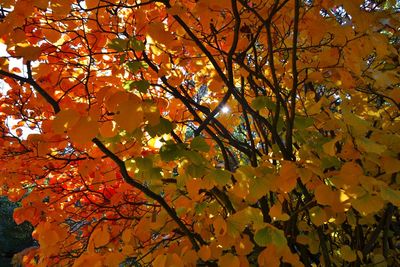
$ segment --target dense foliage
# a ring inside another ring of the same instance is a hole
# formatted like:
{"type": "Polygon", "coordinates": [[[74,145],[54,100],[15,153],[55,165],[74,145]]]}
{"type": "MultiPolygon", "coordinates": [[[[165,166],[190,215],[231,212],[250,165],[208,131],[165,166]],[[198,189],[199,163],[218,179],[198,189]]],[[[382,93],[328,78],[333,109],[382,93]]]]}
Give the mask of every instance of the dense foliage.
{"type": "Polygon", "coordinates": [[[400,131],[399,2],[391,0],[217,0],[2,0],[0,10],[0,36],[4,52],[0,62],[3,87],[0,99],[0,194],[23,204],[13,213],[16,223],[28,221],[36,227],[33,236],[41,246],[30,250],[22,259],[24,266],[208,266],[268,266],[291,265],[358,266],[366,264],[381,266],[400,264],[400,191],[400,131]]]}

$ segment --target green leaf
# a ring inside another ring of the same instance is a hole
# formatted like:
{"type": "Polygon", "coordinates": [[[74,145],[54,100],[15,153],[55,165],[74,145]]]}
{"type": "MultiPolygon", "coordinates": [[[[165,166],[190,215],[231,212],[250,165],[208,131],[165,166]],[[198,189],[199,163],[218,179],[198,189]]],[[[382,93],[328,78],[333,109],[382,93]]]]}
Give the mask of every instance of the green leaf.
{"type": "Polygon", "coordinates": [[[141,81],[128,81],[124,82],[123,86],[125,90],[130,91],[137,89],[138,91],[142,93],[146,93],[150,85],[148,81],[144,80],[139,80],[141,81]]]}
{"type": "Polygon", "coordinates": [[[204,163],[205,165],[206,161],[199,152],[195,151],[186,150],[182,151],[182,155],[186,158],[191,162],[194,164],[199,165],[201,165],[203,169],[204,167],[204,163]]]}
{"type": "Polygon", "coordinates": [[[355,141],[358,147],[365,151],[369,153],[374,153],[380,155],[387,150],[387,147],[384,145],[379,144],[369,139],[365,138],[357,138],[355,141]]]}
{"type": "Polygon", "coordinates": [[[380,195],[383,200],[391,202],[394,205],[398,207],[400,207],[400,191],[398,190],[394,190],[388,187],[383,187],[382,189],[381,187],[380,195]]]}
{"type": "Polygon", "coordinates": [[[144,80],[140,80],[142,81],[136,81],[135,80],[134,85],[140,92],[145,93],[146,93],[148,88],[149,88],[150,85],[148,81],[144,80]]]}
{"type": "Polygon", "coordinates": [[[204,152],[208,152],[210,150],[210,146],[208,145],[203,137],[198,136],[194,138],[193,139],[191,142],[190,147],[195,150],[204,152]]]}
{"type": "Polygon", "coordinates": [[[162,173],[161,175],[162,169],[158,167],[154,167],[156,168],[150,168],[146,173],[148,174],[148,178],[152,180],[158,180],[162,179],[162,173]]]}
{"type": "Polygon", "coordinates": [[[256,110],[260,110],[264,108],[273,109],[274,109],[276,105],[275,104],[271,99],[270,97],[264,96],[259,96],[254,99],[251,104],[251,107],[256,110]]]}
{"type": "Polygon", "coordinates": [[[264,247],[271,243],[272,243],[272,238],[270,229],[267,227],[266,227],[259,230],[255,233],[254,239],[257,244],[262,247],[264,247]]]}
{"type": "Polygon", "coordinates": [[[334,157],[323,157],[321,160],[321,166],[323,169],[327,169],[333,167],[338,168],[341,164],[340,160],[338,158],[334,157]]]}
{"type": "Polygon", "coordinates": [[[283,231],[276,228],[271,225],[268,225],[268,226],[261,229],[256,232],[254,238],[255,241],[258,245],[263,247],[268,245],[272,243],[273,244],[278,248],[282,248],[287,245],[287,241],[286,239],[283,231]]]}
{"type": "Polygon", "coordinates": [[[109,48],[112,49],[117,50],[115,51],[121,52],[125,51],[128,47],[128,44],[129,40],[127,39],[116,38],[112,40],[111,41],[108,45],[109,48]]]}
{"type": "Polygon", "coordinates": [[[166,144],[161,147],[159,152],[160,154],[161,159],[164,161],[172,161],[180,158],[183,156],[185,149],[185,144],[176,144],[171,141],[167,141],[166,144]]]}
{"type": "Polygon", "coordinates": [[[162,118],[160,118],[160,122],[156,125],[153,126],[149,125],[146,126],[146,130],[149,134],[151,137],[160,136],[164,134],[170,133],[173,129],[173,125],[169,120],[162,118]]]}
{"type": "Polygon", "coordinates": [[[123,88],[128,91],[131,91],[135,88],[133,84],[135,82],[133,81],[125,81],[123,84],[123,88]]]}
{"type": "Polygon", "coordinates": [[[249,184],[250,182],[249,189],[249,195],[247,199],[249,201],[253,201],[255,202],[262,197],[267,194],[272,188],[273,180],[272,175],[268,174],[265,175],[261,177],[257,177],[249,179],[249,184]]]}
{"type": "Polygon", "coordinates": [[[146,157],[144,158],[135,158],[136,166],[141,170],[147,170],[152,168],[153,167],[153,163],[152,159],[146,157]]]}
{"type": "Polygon", "coordinates": [[[127,63],[126,64],[126,65],[128,68],[132,73],[136,73],[142,66],[142,63],[139,61],[131,61],[127,63]]]}
{"type": "Polygon", "coordinates": [[[313,125],[314,124],[314,120],[312,118],[308,117],[304,117],[296,116],[294,122],[296,130],[297,129],[303,130],[313,125]]]}
{"type": "Polygon", "coordinates": [[[195,164],[190,164],[189,166],[188,164],[187,171],[186,169],[188,175],[194,178],[199,178],[203,176],[204,176],[206,168],[205,170],[204,166],[199,165],[195,164]]]}
{"type": "Polygon", "coordinates": [[[384,208],[384,202],[381,197],[367,193],[366,194],[351,201],[352,207],[362,214],[364,216],[369,215],[367,214],[375,213],[384,208]]]}
{"type": "Polygon", "coordinates": [[[229,234],[234,237],[236,236],[244,230],[247,225],[253,224],[254,229],[255,228],[259,228],[263,226],[264,224],[263,220],[263,216],[260,210],[256,208],[251,207],[247,207],[247,208],[241,210],[232,215],[227,219],[228,231],[229,234]]]}
{"type": "Polygon", "coordinates": [[[216,169],[212,171],[207,175],[207,179],[213,180],[214,181],[219,185],[223,186],[230,182],[232,174],[228,171],[220,169],[216,169]]]}
{"type": "Polygon", "coordinates": [[[143,42],[138,40],[134,38],[131,38],[130,43],[129,43],[131,48],[136,51],[143,51],[145,48],[145,46],[143,42]]]}

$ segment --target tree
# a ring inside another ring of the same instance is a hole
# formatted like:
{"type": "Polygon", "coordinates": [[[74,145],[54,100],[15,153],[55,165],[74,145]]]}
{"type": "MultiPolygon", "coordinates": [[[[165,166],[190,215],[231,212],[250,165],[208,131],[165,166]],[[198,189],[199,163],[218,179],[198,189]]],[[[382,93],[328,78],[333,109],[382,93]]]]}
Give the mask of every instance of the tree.
{"type": "Polygon", "coordinates": [[[395,1],[285,0],[158,0],[76,0],[2,0],[0,35],[8,53],[2,57],[0,74],[5,84],[1,98],[1,143],[0,172],[1,194],[23,205],[13,213],[16,223],[28,221],[36,227],[33,236],[41,245],[23,258],[25,266],[82,266],[89,264],[99,266],[247,266],[251,265],[268,266],[290,265],[359,266],[364,264],[399,265],[400,207],[399,179],[400,163],[399,3],[395,1]],[[33,133],[25,134],[29,127],[33,133]]]}

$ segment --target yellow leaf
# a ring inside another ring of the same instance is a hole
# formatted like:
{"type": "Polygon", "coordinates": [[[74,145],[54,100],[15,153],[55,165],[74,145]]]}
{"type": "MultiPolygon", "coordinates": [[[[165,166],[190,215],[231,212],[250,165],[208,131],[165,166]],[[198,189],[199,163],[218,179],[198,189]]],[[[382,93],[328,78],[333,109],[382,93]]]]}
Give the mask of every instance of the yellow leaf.
{"type": "Polygon", "coordinates": [[[309,242],[310,244],[310,238],[306,235],[298,235],[296,239],[296,242],[300,244],[307,245],[309,242]]]}
{"type": "Polygon", "coordinates": [[[310,220],[311,218],[312,223],[318,226],[322,225],[327,221],[327,217],[326,213],[321,207],[317,206],[315,206],[309,210],[310,220]]]}
{"type": "Polygon", "coordinates": [[[388,187],[383,187],[382,189],[381,187],[380,196],[381,196],[383,200],[390,202],[394,205],[398,207],[400,207],[400,191],[398,190],[394,190],[388,187]]]}
{"type": "Polygon", "coordinates": [[[370,127],[368,122],[362,118],[351,112],[346,108],[343,109],[343,113],[342,115],[345,122],[347,124],[353,127],[354,130],[359,133],[366,133],[369,128],[370,127]]]}
{"type": "Polygon", "coordinates": [[[354,208],[359,212],[365,216],[366,215],[377,212],[380,210],[384,207],[384,204],[383,199],[377,196],[371,195],[368,193],[364,195],[363,196],[353,200],[351,203],[353,207],[354,208]]]}
{"type": "Polygon", "coordinates": [[[339,50],[336,48],[324,48],[320,55],[319,54],[320,64],[324,67],[330,66],[334,65],[338,63],[339,54],[339,50]]]}
{"type": "Polygon", "coordinates": [[[254,229],[258,229],[264,226],[263,217],[263,216],[260,210],[256,208],[250,207],[248,207],[242,210],[241,210],[230,216],[227,220],[228,232],[231,236],[235,236],[243,231],[247,225],[253,224],[254,229]]]}
{"type": "Polygon", "coordinates": [[[337,138],[334,139],[328,142],[323,144],[323,150],[327,155],[331,156],[335,156],[336,152],[335,145],[338,140],[337,139],[337,138]]]}
{"type": "Polygon", "coordinates": [[[340,254],[342,258],[346,261],[351,262],[353,262],[357,260],[357,256],[355,252],[347,245],[345,245],[340,248],[340,254]]]}
{"type": "Polygon", "coordinates": [[[253,203],[257,202],[260,198],[267,194],[275,188],[274,185],[275,175],[271,174],[266,174],[260,177],[255,177],[251,179],[249,179],[249,193],[246,197],[246,199],[249,203],[253,203]]]}
{"type": "Polygon", "coordinates": [[[130,99],[128,100],[123,102],[118,105],[117,109],[117,113],[114,117],[114,118],[118,125],[124,129],[128,132],[132,132],[132,131],[140,126],[143,122],[143,118],[144,116],[142,108],[136,101],[137,100],[130,99]]]}
{"type": "Polygon", "coordinates": [[[376,253],[372,254],[372,258],[373,266],[376,267],[387,267],[388,265],[388,264],[385,257],[381,254],[374,254],[376,253]]]}
{"type": "Polygon", "coordinates": [[[385,156],[381,158],[381,165],[386,173],[386,174],[390,174],[395,173],[400,171],[400,160],[397,159],[392,157],[385,156]]]}
{"type": "Polygon", "coordinates": [[[355,141],[359,149],[360,147],[361,151],[364,151],[370,153],[374,153],[380,155],[387,150],[387,146],[376,143],[369,139],[365,138],[359,138],[355,140],[355,141]]]}

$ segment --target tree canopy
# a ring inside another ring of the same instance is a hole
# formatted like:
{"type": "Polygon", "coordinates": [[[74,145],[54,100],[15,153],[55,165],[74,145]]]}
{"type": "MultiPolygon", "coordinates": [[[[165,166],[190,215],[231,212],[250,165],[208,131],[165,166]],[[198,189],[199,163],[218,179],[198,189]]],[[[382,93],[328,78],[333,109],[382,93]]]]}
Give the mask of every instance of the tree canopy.
{"type": "Polygon", "coordinates": [[[400,264],[400,191],[400,69],[399,65],[400,29],[399,2],[392,0],[112,0],[1,0],[0,5],[0,39],[4,51],[0,61],[0,76],[4,83],[0,99],[0,194],[22,204],[13,214],[17,224],[28,220],[35,228],[33,235],[40,247],[30,250],[22,259],[24,266],[286,266],[356,266],[365,265],[383,266],[400,264]]]}

